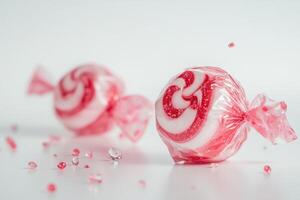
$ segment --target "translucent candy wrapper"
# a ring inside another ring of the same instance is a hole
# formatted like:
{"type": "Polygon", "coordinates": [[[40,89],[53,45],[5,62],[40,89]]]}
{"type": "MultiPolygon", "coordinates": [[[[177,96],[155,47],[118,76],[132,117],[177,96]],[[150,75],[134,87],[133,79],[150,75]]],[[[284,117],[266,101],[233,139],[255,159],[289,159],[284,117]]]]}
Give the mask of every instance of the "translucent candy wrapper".
{"type": "Polygon", "coordinates": [[[256,97],[251,104],[248,101],[241,85],[226,72],[220,68],[214,67],[195,67],[187,70],[171,79],[158,98],[155,105],[156,121],[157,129],[163,141],[167,146],[171,155],[175,162],[190,164],[203,164],[223,161],[236,153],[246,139],[250,127],[254,128],[259,133],[265,138],[274,143],[279,139],[290,142],[297,138],[294,131],[289,125],[285,114],[288,107],[284,101],[277,102],[261,94],[256,97]]]}
{"type": "Polygon", "coordinates": [[[42,68],[38,68],[35,72],[30,82],[28,90],[28,94],[43,95],[53,91],[54,110],[57,117],[63,124],[67,128],[80,135],[105,133],[112,128],[114,124],[117,124],[127,138],[134,142],[138,140],[144,133],[148,123],[148,120],[151,114],[153,106],[149,100],[139,95],[135,95],[123,96],[124,90],[122,81],[112,73],[105,67],[93,64],[86,64],[77,67],[66,74],[60,79],[57,85],[52,84],[47,73],[42,68]]]}

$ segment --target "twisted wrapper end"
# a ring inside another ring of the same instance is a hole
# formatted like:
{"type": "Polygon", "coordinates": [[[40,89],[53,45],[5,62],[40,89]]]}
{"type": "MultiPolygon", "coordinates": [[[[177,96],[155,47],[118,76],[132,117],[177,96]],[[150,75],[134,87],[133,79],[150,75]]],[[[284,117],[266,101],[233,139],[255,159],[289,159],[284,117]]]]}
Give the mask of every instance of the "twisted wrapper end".
{"type": "Polygon", "coordinates": [[[290,126],[286,116],[287,106],[285,102],[283,101],[278,102],[273,100],[262,94],[258,94],[254,99],[251,104],[250,109],[247,113],[247,120],[251,125],[254,128],[264,137],[270,141],[274,144],[276,144],[278,139],[288,142],[290,142],[297,139],[296,133],[290,126]]]}
{"type": "Polygon", "coordinates": [[[145,132],[148,125],[149,120],[153,113],[154,108],[152,102],[146,98],[140,95],[130,95],[122,97],[117,101],[112,109],[112,116],[114,120],[117,125],[121,130],[123,135],[127,137],[131,141],[135,143],[143,136],[145,132]]]}
{"type": "Polygon", "coordinates": [[[29,95],[43,95],[51,92],[54,90],[54,86],[50,80],[49,75],[49,74],[44,68],[40,67],[38,67],[34,72],[28,86],[27,93],[29,95]]]}

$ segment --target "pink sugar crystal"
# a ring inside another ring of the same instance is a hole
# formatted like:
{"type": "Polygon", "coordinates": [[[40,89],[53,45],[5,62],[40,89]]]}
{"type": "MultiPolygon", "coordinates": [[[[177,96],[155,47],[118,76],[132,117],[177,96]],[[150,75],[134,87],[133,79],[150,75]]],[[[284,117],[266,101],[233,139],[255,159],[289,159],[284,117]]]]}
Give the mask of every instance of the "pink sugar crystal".
{"type": "Polygon", "coordinates": [[[264,168],[263,169],[266,174],[270,174],[272,170],[270,166],[268,165],[264,165],[264,168]]]}
{"type": "Polygon", "coordinates": [[[62,170],[67,166],[66,162],[59,162],[57,165],[58,168],[62,170]]]}
{"type": "Polygon", "coordinates": [[[78,148],[74,148],[72,151],[72,156],[79,156],[80,154],[80,150],[78,148]]]}
{"type": "Polygon", "coordinates": [[[55,184],[53,183],[49,183],[47,186],[47,190],[49,193],[53,193],[56,192],[57,188],[55,184]]]}
{"type": "Polygon", "coordinates": [[[17,145],[15,141],[11,136],[7,136],[6,138],[6,142],[9,147],[13,150],[16,150],[17,149],[17,145]]]}
{"type": "Polygon", "coordinates": [[[32,169],[36,169],[38,166],[36,162],[32,161],[31,161],[29,162],[28,163],[28,168],[34,170],[32,169]]]}

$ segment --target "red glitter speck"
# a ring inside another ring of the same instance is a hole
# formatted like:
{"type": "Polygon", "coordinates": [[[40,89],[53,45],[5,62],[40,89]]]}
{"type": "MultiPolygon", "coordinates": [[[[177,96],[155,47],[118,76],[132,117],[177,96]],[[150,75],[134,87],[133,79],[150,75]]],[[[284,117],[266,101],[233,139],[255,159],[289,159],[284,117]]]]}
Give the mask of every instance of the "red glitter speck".
{"type": "Polygon", "coordinates": [[[32,161],[28,162],[28,168],[31,169],[36,169],[38,166],[36,162],[32,161]]]}
{"type": "Polygon", "coordinates": [[[16,150],[17,146],[16,142],[15,141],[11,136],[7,136],[6,138],[6,142],[9,147],[13,150],[16,150]]]}
{"type": "Polygon", "coordinates": [[[53,183],[49,183],[47,186],[47,191],[51,193],[55,192],[57,189],[56,185],[53,183]]]}
{"type": "Polygon", "coordinates": [[[79,156],[80,154],[80,150],[78,148],[74,148],[72,151],[72,156],[79,156]]]}
{"type": "Polygon", "coordinates": [[[265,165],[264,167],[264,171],[266,174],[270,174],[272,169],[271,168],[269,165],[265,165]]]}
{"type": "Polygon", "coordinates": [[[58,168],[62,170],[67,166],[66,162],[59,162],[57,165],[58,168]]]}
{"type": "Polygon", "coordinates": [[[141,179],[141,180],[138,181],[139,185],[143,188],[146,188],[146,181],[141,179]]]}
{"type": "Polygon", "coordinates": [[[85,167],[83,168],[89,168],[91,167],[87,164],[83,166],[85,167]]]}
{"type": "Polygon", "coordinates": [[[230,48],[231,48],[235,47],[235,43],[231,42],[228,44],[229,49],[230,48]]]}

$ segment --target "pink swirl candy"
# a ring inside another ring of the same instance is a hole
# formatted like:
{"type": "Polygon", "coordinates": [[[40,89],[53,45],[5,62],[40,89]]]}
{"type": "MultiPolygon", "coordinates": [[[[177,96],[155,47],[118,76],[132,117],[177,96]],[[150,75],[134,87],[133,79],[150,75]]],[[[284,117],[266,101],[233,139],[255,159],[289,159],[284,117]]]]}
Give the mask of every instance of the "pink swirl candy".
{"type": "Polygon", "coordinates": [[[136,141],[141,135],[135,136],[134,132],[144,133],[151,111],[151,104],[149,100],[143,97],[136,95],[122,97],[124,91],[123,84],[120,79],[115,76],[106,68],[102,66],[91,64],[86,64],[75,68],[63,76],[56,86],[52,86],[46,74],[42,69],[38,69],[34,74],[29,86],[28,93],[31,94],[44,94],[53,91],[54,93],[54,107],[56,115],[65,127],[80,135],[103,133],[111,129],[114,123],[118,124],[118,122],[126,119],[132,110],[135,110],[135,118],[145,118],[146,120],[142,122],[144,126],[142,127],[137,127],[135,123],[141,123],[138,121],[131,121],[120,127],[124,134],[128,136],[132,141],[136,141]],[[126,104],[128,112],[124,112],[124,108],[117,105],[129,98],[130,99],[140,99],[144,103],[140,106],[136,108],[136,104],[130,101],[126,104]],[[123,112],[122,116],[115,117],[118,112],[123,112]],[[128,127],[133,127],[128,132],[128,127]]]}
{"type": "Polygon", "coordinates": [[[254,127],[262,136],[274,143],[276,139],[280,138],[288,142],[297,138],[293,130],[289,125],[285,115],[286,105],[284,102],[276,102],[263,95],[258,95],[253,102],[249,104],[243,89],[236,80],[231,77],[228,73],[221,69],[216,67],[195,67],[187,70],[171,79],[160,95],[155,106],[157,129],[162,139],[167,146],[175,162],[192,163],[206,163],[219,162],[228,158],[238,151],[243,142],[246,140],[248,131],[250,126],[254,127]]]}

